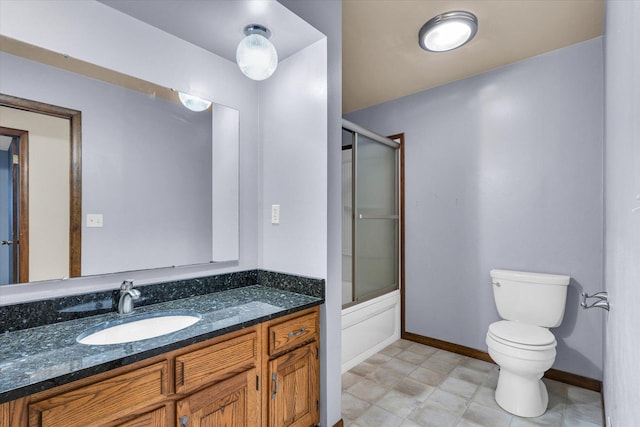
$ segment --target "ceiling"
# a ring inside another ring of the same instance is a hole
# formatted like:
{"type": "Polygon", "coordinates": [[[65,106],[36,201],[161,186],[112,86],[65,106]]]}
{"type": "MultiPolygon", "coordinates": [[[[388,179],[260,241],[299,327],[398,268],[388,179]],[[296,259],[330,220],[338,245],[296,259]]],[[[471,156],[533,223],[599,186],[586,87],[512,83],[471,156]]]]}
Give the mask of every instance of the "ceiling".
{"type": "Polygon", "coordinates": [[[347,113],[458,80],[524,59],[602,35],[604,18],[604,0],[343,0],[342,46],[343,50],[343,113],[347,113]],[[453,10],[465,10],[474,13],[478,19],[478,33],[471,42],[453,51],[436,53],[424,51],[418,45],[418,33],[423,24],[433,16],[453,10]]]}
{"type": "Polygon", "coordinates": [[[189,0],[98,0],[102,3],[146,23],[234,62],[237,45],[244,36],[243,29],[248,24],[260,24],[269,28],[272,34],[270,39],[277,48],[279,60],[283,60],[292,54],[323,38],[323,34],[299,18],[278,2],[271,0],[217,0],[213,1],[189,0]]]}
{"type": "MultiPolygon", "coordinates": [[[[524,59],[602,35],[604,16],[604,0],[343,0],[343,83],[343,113],[347,113],[455,81],[524,59]],[[417,45],[418,32],[424,23],[432,17],[451,10],[468,10],[478,17],[478,33],[472,41],[456,50],[437,53],[424,51],[417,45]]],[[[235,48],[241,39],[244,26],[250,23],[264,24],[271,29],[273,42],[281,60],[323,37],[321,33],[291,13],[278,2],[271,0],[161,0],[99,0],[106,5],[235,62],[235,48]]]]}

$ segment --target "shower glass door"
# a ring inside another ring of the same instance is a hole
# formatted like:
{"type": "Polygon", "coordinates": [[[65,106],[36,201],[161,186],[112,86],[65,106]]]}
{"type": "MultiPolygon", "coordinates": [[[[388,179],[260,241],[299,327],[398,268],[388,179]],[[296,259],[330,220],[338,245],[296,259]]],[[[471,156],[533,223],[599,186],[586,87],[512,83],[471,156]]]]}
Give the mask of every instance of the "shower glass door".
{"type": "Polygon", "coordinates": [[[357,303],[397,289],[399,281],[399,173],[399,149],[374,140],[359,133],[355,133],[353,148],[353,210],[354,214],[353,229],[353,300],[357,303]]]}

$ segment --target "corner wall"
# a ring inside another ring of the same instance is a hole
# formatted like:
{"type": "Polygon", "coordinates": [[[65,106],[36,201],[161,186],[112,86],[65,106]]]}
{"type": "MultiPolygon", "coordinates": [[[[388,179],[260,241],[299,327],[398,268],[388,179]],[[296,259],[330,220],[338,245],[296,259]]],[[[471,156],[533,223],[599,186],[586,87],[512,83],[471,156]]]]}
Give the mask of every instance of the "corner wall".
{"type": "Polygon", "coordinates": [[[640,78],[640,3],[636,1],[606,1],[605,43],[605,88],[606,92],[605,111],[606,124],[605,143],[605,244],[605,281],[611,307],[605,322],[606,331],[604,352],[605,364],[604,388],[605,410],[612,426],[619,427],[637,425],[640,419],[640,366],[637,360],[640,349],[640,311],[638,307],[638,292],[640,288],[640,210],[636,210],[640,204],[640,78]]]}
{"type": "Polygon", "coordinates": [[[320,425],[330,427],[337,423],[341,418],[341,346],[340,342],[341,320],[341,164],[342,83],[342,1],[318,1],[278,0],[285,6],[327,36],[327,135],[325,151],[327,173],[326,177],[327,187],[325,213],[327,220],[327,233],[324,239],[326,243],[326,290],[325,303],[321,311],[321,337],[322,347],[320,351],[321,371],[321,395],[320,404],[321,416],[320,425]]]}
{"type": "Polygon", "coordinates": [[[495,268],[566,274],[572,276],[563,324],[552,331],[558,340],[556,363],[553,368],[596,379],[602,379],[602,313],[593,310],[583,311],[578,307],[580,291],[592,293],[602,290],[603,202],[602,166],[603,134],[603,79],[602,38],[596,38],[443,86],[346,115],[349,120],[383,135],[405,132],[406,331],[486,351],[485,337],[488,325],[499,319],[493,299],[489,270],[495,268]]]}

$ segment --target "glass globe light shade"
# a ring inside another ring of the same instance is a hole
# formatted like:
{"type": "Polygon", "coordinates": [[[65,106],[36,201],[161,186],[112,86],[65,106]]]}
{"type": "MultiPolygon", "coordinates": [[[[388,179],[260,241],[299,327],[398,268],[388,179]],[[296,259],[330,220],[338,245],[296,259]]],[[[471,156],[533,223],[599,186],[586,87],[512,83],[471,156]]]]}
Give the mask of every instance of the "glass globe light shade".
{"type": "Polygon", "coordinates": [[[201,98],[194,95],[187,94],[182,92],[178,92],[178,96],[182,104],[187,108],[193,111],[198,112],[208,109],[212,102],[201,98]]]}
{"type": "Polygon", "coordinates": [[[278,58],[276,50],[272,43],[262,34],[248,34],[239,44],[236,53],[236,61],[241,71],[249,78],[258,81],[268,79],[275,71],[278,64],[278,58]]]}

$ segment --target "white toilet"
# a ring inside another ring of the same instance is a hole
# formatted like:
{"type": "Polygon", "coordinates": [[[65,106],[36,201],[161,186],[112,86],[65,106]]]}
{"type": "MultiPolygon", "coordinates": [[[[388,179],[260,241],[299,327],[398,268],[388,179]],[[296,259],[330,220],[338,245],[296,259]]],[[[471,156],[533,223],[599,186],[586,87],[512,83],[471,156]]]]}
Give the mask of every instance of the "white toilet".
{"type": "Polygon", "coordinates": [[[498,383],[495,394],[496,402],[507,411],[520,417],[536,417],[542,415],[546,410],[548,402],[548,394],[545,386],[541,379],[545,371],[552,367],[556,354],[556,340],[548,328],[560,326],[564,314],[569,276],[561,275],[523,272],[495,269],[490,271],[495,302],[500,316],[505,320],[494,322],[489,327],[486,339],[489,354],[500,368],[498,383]]]}

